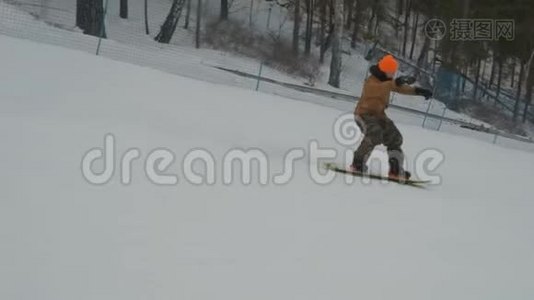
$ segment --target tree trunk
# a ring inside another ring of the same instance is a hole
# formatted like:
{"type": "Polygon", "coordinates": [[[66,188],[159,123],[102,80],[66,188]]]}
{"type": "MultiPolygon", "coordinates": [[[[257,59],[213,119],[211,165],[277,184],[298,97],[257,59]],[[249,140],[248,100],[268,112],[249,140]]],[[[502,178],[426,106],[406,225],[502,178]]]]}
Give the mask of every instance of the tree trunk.
{"type": "Polygon", "coordinates": [[[327,31],[326,38],[324,46],[324,52],[326,52],[330,46],[332,41],[332,37],[334,32],[334,6],[333,1],[328,1],[328,26],[326,26],[327,31]]]}
{"type": "Polygon", "coordinates": [[[191,1],[193,0],[185,0],[187,1],[186,8],[186,14],[185,18],[184,29],[188,29],[190,20],[191,6],[191,1]]]}
{"type": "Polygon", "coordinates": [[[475,84],[473,96],[473,100],[476,101],[477,99],[477,94],[479,87],[480,76],[481,64],[481,59],[477,59],[476,67],[475,80],[475,84]]]}
{"type": "Polygon", "coordinates": [[[298,56],[299,50],[299,45],[300,25],[300,0],[294,0],[294,6],[295,4],[294,11],[294,16],[293,37],[293,44],[292,42],[293,53],[298,56]]]}
{"type": "Polygon", "coordinates": [[[325,37],[326,25],[326,0],[321,0],[320,5],[320,20],[321,24],[320,31],[320,64],[324,63],[324,58],[326,50],[326,41],[325,37]]]}
{"type": "Polygon", "coordinates": [[[361,15],[360,10],[360,6],[359,4],[361,0],[356,0],[358,1],[353,1],[355,2],[354,7],[355,12],[354,13],[353,26],[353,30],[351,40],[351,48],[355,49],[359,30],[360,21],[361,15]]]}
{"type": "Polygon", "coordinates": [[[396,10],[399,17],[403,14],[404,8],[404,1],[402,0],[397,0],[396,3],[396,10]]]}
{"type": "Polygon", "coordinates": [[[511,65],[511,80],[510,87],[512,88],[514,87],[515,75],[516,65],[516,61],[517,60],[513,59],[513,63],[511,65]]]}
{"type": "Polygon", "coordinates": [[[487,59],[483,59],[482,62],[482,72],[481,76],[482,80],[486,77],[486,71],[487,59]]]}
{"type": "Polygon", "coordinates": [[[312,33],[313,27],[313,10],[314,0],[307,0],[307,13],[306,24],[305,45],[305,54],[308,55],[310,54],[311,50],[312,33]]]}
{"type": "Polygon", "coordinates": [[[524,65],[522,61],[520,64],[520,71],[518,80],[517,85],[516,101],[515,101],[513,113],[513,120],[516,122],[519,111],[519,106],[521,98],[522,87],[522,83],[524,74],[524,65]]]}
{"type": "Polygon", "coordinates": [[[488,86],[488,88],[492,89],[491,88],[492,84],[493,85],[495,78],[496,67],[497,65],[496,60],[496,56],[495,52],[493,52],[492,57],[492,63],[490,75],[488,86]]]}
{"type": "Polygon", "coordinates": [[[368,21],[367,28],[367,33],[369,37],[371,35],[373,31],[372,26],[373,28],[373,22],[376,16],[376,1],[374,1],[372,7],[371,12],[371,16],[368,21]]]}
{"type": "Polygon", "coordinates": [[[417,32],[419,17],[419,13],[417,12],[415,12],[415,17],[412,30],[412,35],[411,46],[410,50],[409,59],[412,60],[413,58],[414,51],[416,42],[417,32]]]}
{"type": "Polygon", "coordinates": [[[170,42],[175,31],[185,3],[185,0],[174,0],[164,23],[161,27],[160,31],[155,38],[156,41],[167,44],[170,42]]]}
{"type": "Polygon", "coordinates": [[[526,122],[528,115],[528,109],[532,101],[532,95],[534,83],[534,65],[532,62],[529,67],[529,70],[527,78],[526,93],[525,105],[524,108],[522,120],[523,123],[526,122]]]}
{"type": "Polygon", "coordinates": [[[252,27],[252,18],[253,12],[254,0],[251,0],[250,4],[249,13],[249,27],[252,27]]]}
{"type": "Polygon", "coordinates": [[[465,65],[463,71],[463,73],[465,77],[463,81],[462,82],[462,93],[465,93],[466,86],[468,75],[468,67],[469,66],[465,65]]]}
{"type": "Polygon", "coordinates": [[[332,36],[332,53],[330,69],[329,79],[328,83],[333,86],[339,88],[340,84],[340,76],[342,64],[342,57],[341,46],[343,30],[343,0],[334,0],[335,2],[334,15],[335,13],[334,22],[334,30],[332,36]]]}
{"type": "Polygon", "coordinates": [[[406,56],[406,50],[408,37],[409,27],[409,20],[411,9],[411,0],[407,0],[407,5],[405,13],[404,24],[404,33],[402,50],[402,54],[405,58],[406,56]]]}
{"type": "Polygon", "coordinates": [[[85,20],[84,17],[84,1],[82,0],[76,0],[76,18],[75,23],[78,28],[83,29],[82,26],[83,28],[85,20]]]}
{"type": "Polygon", "coordinates": [[[526,64],[527,77],[525,82],[526,88],[526,97],[524,107],[523,116],[522,121],[525,122],[527,118],[528,114],[528,108],[531,102],[532,98],[532,86],[534,83],[534,66],[533,62],[534,56],[534,49],[533,49],[526,64]]]}
{"type": "Polygon", "coordinates": [[[103,4],[103,0],[77,0],[76,15],[76,24],[81,30],[82,28],[84,34],[91,35],[99,37],[106,38],[106,35],[104,22],[105,14],[103,4]]]}
{"type": "Polygon", "coordinates": [[[430,46],[430,42],[431,40],[427,37],[425,37],[423,45],[421,51],[417,60],[417,65],[419,68],[424,67],[423,64],[425,62],[427,53],[428,53],[430,46]]]}
{"type": "Polygon", "coordinates": [[[374,37],[376,37],[378,36],[379,26],[382,20],[382,15],[378,13],[377,12],[375,20],[375,24],[373,34],[374,37]]]}
{"type": "Polygon", "coordinates": [[[502,81],[502,74],[503,60],[504,59],[500,58],[498,60],[498,68],[499,70],[497,76],[497,84],[496,97],[495,101],[496,103],[500,94],[502,81]]]}
{"type": "Polygon", "coordinates": [[[198,0],[197,7],[196,21],[195,36],[195,45],[197,49],[200,48],[200,34],[201,20],[202,4],[202,0],[198,0]]]}
{"type": "MultiPolygon", "coordinates": [[[[347,3],[347,12],[346,16],[345,29],[350,30],[353,20],[353,14],[354,2],[356,2],[356,0],[348,0],[347,3]]],[[[324,2],[326,0],[321,0],[321,2],[324,2]]]]}
{"type": "Polygon", "coordinates": [[[127,19],[128,17],[128,0],[120,0],[120,18],[127,19]]]}
{"type": "Polygon", "coordinates": [[[229,9],[228,4],[228,0],[221,0],[221,4],[220,17],[221,20],[227,20],[228,18],[228,11],[229,9]]]}

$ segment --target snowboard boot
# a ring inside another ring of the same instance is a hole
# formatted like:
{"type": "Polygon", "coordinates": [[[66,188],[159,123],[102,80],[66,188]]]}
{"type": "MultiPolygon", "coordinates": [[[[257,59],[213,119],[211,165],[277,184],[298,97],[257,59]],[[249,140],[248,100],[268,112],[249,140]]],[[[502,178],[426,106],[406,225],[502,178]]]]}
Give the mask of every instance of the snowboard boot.
{"type": "Polygon", "coordinates": [[[389,158],[389,171],[388,175],[389,177],[402,178],[408,179],[411,177],[411,173],[403,169],[399,162],[400,161],[396,158],[392,157],[393,158],[389,158]]]}
{"type": "Polygon", "coordinates": [[[356,173],[366,173],[367,171],[367,167],[365,163],[359,161],[355,161],[350,165],[348,170],[351,172],[356,173]]]}

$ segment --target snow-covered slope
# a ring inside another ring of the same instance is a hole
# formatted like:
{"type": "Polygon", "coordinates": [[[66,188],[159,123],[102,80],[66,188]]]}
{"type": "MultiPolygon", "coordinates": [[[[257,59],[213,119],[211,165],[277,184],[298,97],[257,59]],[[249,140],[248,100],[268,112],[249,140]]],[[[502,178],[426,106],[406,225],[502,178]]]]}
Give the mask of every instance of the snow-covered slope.
{"type": "Polygon", "coordinates": [[[0,299],[433,299],[533,299],[534,241],[532,237],[534,205],[531,195],[534,155],[460,137],[401,124],[407,155],[412,158],[429,147],[440,151],[446,159],[436,171],[443,182],[423,190],[392,184],[355,182],[347,185],[341,175],[325,186],[313,182],[308,170],[318,166],[310,160],[307,148],[312,140],[341,152],[347,149],[335,141],[331,127],[342,111],[260,93],[183,78],[78,52],[0,36],[0,60],[0,136],[2,143],[0,150],[0,299]],[[286,185],[259,184],[255,177],[250,185],[222,183],[221,157],[234,148],[243,149],[258,148],[268,156],[271,175],[282,169],[284,156],[290,149],[303,148],[307,158],[295,162],[294,175],[286,185]],[[116,154],[119,158],[130,148],[137,148],[142,156],[133,162],[132,183],[123,186],[120,181],[119,162],[111,180],[105,185],[90,185],[81,174],[82,158],[90,149],[103,146],[104,135],[111,133],[115,136],[116,154]],[[188,182],[180,170],[185,153],[199,147],[210,151],[217,162],[216,184],[199,186],[188,182]],[[164,147],[175,154],[175,160],[166,172],[179,175],[179,183],[164,187],[151,182],[142,171],[150,151],[164,147]]]}

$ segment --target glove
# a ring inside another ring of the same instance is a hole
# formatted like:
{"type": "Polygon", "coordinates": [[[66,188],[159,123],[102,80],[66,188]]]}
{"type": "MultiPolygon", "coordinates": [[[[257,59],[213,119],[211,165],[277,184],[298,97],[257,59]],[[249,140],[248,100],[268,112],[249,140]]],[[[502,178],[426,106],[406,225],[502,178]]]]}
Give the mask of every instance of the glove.
{"type": "Polygon", "coordinates": [[[395,79],[395,82],[397,86],[404,85],[409,85],[413,84],[416,80],[416,78],[412,76],[400,76],[395,79]]]}
{"type": "Polygon", "coordinates": [[[425,97],[425,100],[427,100],[433,96],[433,94],[430,90],[418,87],[416,87],[415,90],[415,94],[421,96],[425,97]]]}

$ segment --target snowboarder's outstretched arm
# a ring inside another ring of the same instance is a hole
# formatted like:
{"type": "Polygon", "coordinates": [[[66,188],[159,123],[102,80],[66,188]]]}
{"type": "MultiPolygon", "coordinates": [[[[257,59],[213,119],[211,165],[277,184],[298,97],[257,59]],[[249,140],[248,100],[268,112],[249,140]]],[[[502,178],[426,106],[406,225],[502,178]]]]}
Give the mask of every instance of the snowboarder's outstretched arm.
{"type": "Polygon", "coordinates": [[[432,91],[419,87],[415,87],[411,86],[415,81],[415,77],[405,76],[401,76],[391,81],[392,87],[392,91],[402,94],[409,95],[416,95],[423,96],[427,100],[432,97],[432,91]]]}
{"type": "Polygon", "coordinates": [[[407,84],[399,84],[398,80],[392,80],[390,82],[392,86],[391,90],[394,92],[401,94],[410,95],[416,95],[415,92],[415,87],[411,86],[407,84]]]}

